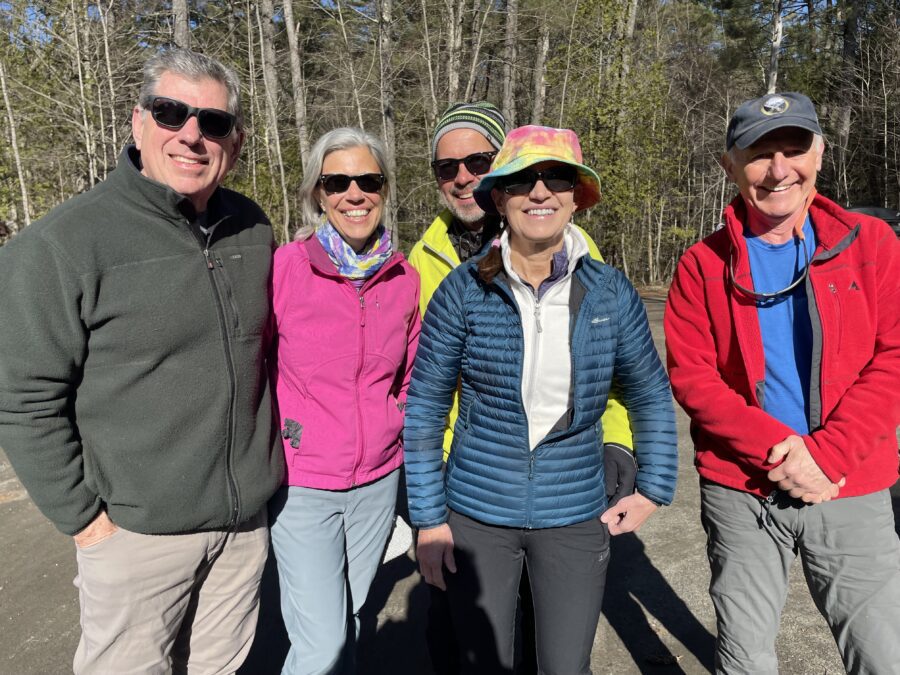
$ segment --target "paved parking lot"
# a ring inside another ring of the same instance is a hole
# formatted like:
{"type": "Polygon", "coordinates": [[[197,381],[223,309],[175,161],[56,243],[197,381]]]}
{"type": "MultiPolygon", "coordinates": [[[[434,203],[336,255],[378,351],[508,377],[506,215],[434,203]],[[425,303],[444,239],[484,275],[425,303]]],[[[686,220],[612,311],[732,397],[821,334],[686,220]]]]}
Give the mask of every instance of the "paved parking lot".
{"type": "MultiPolygon", "coordinates": [[[[705,539],[699,521],[699,492],[685,416],[679,411],[680,482],[675,504],[656,513],[638,535],[626,535],[615,539],[602,620],[595,641],[592,662],[594,674],[667,673],[709,673],[714,637],[714,614],[706,592],[709,575],[705,554],[705,539]]],[[[78,638],[78,607],[74,587],[74,544],[50,525],[31,504],[0,451],[0,675],[53,675],[71,672],[71,660],[78,638]]],[[[359,666],[362,674],[427,675],[431,672],[425,647],[425,615],[429,597],[410,557],[403,556],[381,567],[366,608],[359,666]]],[[[843,672],[830,632],[808,596],[800,569],[796,565],[778,644],[782,673],[819,675],[843,672]]],[[[274,575],[268,574],[263,593],[263,608],[253,652],[241,672],[250,675],[277,673],[286,648],[283,629],[279,623],[274,575]]],[[[646,302],[658,347],[662,350],[662,302],[648,298],[646,302]]],[[[894,487],[895,518],[900,510],[900,491],[894,487]]]]}

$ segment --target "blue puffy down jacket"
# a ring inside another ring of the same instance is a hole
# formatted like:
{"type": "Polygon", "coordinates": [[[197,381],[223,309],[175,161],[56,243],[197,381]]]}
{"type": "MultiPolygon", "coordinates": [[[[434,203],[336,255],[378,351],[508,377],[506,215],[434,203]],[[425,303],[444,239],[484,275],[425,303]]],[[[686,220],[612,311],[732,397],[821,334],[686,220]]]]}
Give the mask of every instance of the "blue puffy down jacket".
{"type": "Polygon", "coordinates": [[[601,418],[612,385],[629,412],[638,464],[637,491],[658,504],[669,504],[674,496],[677,471],[677,444],[674,414],[668,380],[653,343],[644,307],[634,288],[619,270],[585,257],[580,260],[572,280],[570,334],[574,404],[568,415],[531,451],[529,447],[527,417],[522,403],[523,335],[517,305],[502,273],[489,285],[479,279],[475,259],[455,269],[439,287],[427,309],[408,396],[404,432],[405,459],[410,515],[415,527],[432,527],[447,521],[447,508],[489,524],[512,527],[541,528],[565,526],[597,516],[606,508],[601,418]],[[444,421],[461,378],[460,409],[445,477],[441,474],[444,421]]]}

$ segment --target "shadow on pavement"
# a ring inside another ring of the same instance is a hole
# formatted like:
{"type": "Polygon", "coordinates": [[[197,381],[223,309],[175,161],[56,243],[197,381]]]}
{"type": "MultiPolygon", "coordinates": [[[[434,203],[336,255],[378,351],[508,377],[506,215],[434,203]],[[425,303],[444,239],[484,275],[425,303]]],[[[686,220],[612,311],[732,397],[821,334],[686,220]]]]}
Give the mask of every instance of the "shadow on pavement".
{"type": "Polygon", "coordinates": [[[665,631],[681,643],[708,671],[712,672],[716,638],[699,622],[690,609],[646,556],[643,542],[632,532],[612,538],[611,543],[612,556],[607,576],[603,613],[641,671],[665,672],[671,669],[680,672],[679,659],[664,643],[658,634],[659,630],[665,631]],[[660,627],[655,629],[648,620],[645,610],[660,627]]]}
{"type": "Polygon", "coordinates": [[[275,555],[270,544],[269,554],[261,582],[260,599],[260,611],[255,638],[249,654],[241,668],[237,671],[238,675],[276,675],[280,672],[290,647],[290,643],[283,622],[280,609],[280,592],[275,555]]]}

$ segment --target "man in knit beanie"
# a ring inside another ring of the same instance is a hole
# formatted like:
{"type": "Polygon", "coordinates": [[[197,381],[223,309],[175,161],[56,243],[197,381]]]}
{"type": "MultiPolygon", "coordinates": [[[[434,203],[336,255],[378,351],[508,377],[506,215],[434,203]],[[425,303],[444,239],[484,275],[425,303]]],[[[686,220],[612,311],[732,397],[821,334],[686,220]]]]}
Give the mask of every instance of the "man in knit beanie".
{"type": "Polygon", "coordinates": [[[505,139],[505,121],[499,110],[491,104],[483,101],[469,104],[457,104],[450,106],[436,124],[431,145],[432,167],[445,209],[434,221],[410,254],[410,261],[422,277],[422,292],[419,305],[423,315],[431,296],[439,284],[450,271],[479,251],[499,230],[499,220],[495,217],[485,219],[485,213],[474,200],[473,193],[483,175],[489,172],[493,159],[505,139]]]}

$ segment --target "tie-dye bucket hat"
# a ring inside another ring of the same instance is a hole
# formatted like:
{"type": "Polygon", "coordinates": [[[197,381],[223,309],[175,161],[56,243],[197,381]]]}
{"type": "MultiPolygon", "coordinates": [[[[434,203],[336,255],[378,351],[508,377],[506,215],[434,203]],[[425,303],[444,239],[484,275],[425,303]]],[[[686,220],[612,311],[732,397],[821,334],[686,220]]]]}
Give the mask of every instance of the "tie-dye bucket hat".
{"type": "Polygon", "coordinates": [[[558,161],[577,168],[581,193],[576,210],[584,210],[596,204],[600,198],[600,181],[596,172],[582,163],[582,150],[577,136],[572,130],[530,125],[514,129],[508,133],[502,147],[495,158],[490,173],[484,175],[474,193],[475,200],[486,213],[498,214],[490,193],[499,179],[545,161],[558,161]]]}

